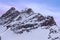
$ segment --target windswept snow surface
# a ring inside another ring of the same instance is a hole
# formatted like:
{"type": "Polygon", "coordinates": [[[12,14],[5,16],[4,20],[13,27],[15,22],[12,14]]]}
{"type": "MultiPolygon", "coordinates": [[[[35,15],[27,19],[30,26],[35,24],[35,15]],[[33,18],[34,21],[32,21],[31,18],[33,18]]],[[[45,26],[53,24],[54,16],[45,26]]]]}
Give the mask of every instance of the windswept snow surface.
{"type": "Polygon", "coordinates": [[[38,28],[38,29],[30,31],[29,33],[25,32],[22,34],[16,34],[9,30],[5,31],[7,32],[2,33],[1,38],[2,36],[2,40],[49,40],[47,39],[49,32],[48,28],[47,30],[45,29],[38,28]]]}
{"type": "MultiPolygon", "coordinates": [[[[48,39],[49,31],[50,33],[49,29],[44,29],[40,27],[37,29],[33,30],[29,32],[25,32],[22,34],[16,34],[14,33],[9,29],[1,34],[1,36],[2,40],[51,40],[53,39],[48,39]]],[[[60,33],[54,33],[53,35],[53,33],[49,35],[53,38],[58,37],[60,37],[60,33]]],[[[57,30],[59,32],[58,29],[58,27],[53,26],[53,29],[57,30]]],[[[60,38],[58,39],[56,40],[60,40],[60,38]]]]}

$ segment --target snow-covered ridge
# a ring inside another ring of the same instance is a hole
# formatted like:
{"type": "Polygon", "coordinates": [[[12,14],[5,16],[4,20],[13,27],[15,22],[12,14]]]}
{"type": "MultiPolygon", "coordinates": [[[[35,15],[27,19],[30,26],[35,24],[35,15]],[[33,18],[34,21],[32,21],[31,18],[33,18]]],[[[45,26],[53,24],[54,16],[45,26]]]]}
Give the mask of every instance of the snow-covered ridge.
{"type": "MultiPolygon", "coordinates": [[[[13,31],[14,33],[16,33],[16,34],[23,34],[24,32],[30,32],[31,30],[38,29],[38,28],[41,28],[41,30],[48,30],[49,31],[47,39],[49,39],[49,40],[56,40],[57,39],[60,40],[60,37],[59,37],[59,31],[60,31],[60,29],[57,27],[57,25],[54,19],[53,16],[48,16],[46,17],[40,14],[40,13],[35,13],[31,8],[29,8],[20,12],[16,10],[13,6],[11,9],[8,10],[8,11],[0,17],[0,27],[2,27],[0,29],[3,30],[4,29],[4,31],[8,30],[10,28],[11,31],[13,31]],[[58,36],[55,37],[55,35],[58,35],[58,36]],[[7,29],[5,30],[5,29],[7,29]],[[54,35],[54,34],[56,34],[54,35]],[[1,29],[2,28],[2,29],[1,29]],[[5,28],[5,29],[4,28],[5,28]]],[[[43,34],[42,34],[43,35],[43,34]]]]}

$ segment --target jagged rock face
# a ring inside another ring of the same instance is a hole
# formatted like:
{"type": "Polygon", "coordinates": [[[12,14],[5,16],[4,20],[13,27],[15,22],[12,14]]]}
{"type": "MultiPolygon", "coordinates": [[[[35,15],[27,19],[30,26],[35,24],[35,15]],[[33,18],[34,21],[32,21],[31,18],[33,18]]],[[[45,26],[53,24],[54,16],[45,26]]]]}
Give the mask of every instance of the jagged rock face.
{"type": "Polygon", "coordinates": [[[30,7],[29,9],[25,11],[28,13],[31,13],[32,11],[32,9],[30,7]]]}
{"type": "Polygon", "coordinates": [[[41,16],[38,17],[38,21],[41,21],[45,19],[45,17],[41,15],[41,16]]]}
{"type": "Polygon", "coordinates": [[[14,19],[15,18],[21,13],[18,11],[13,7],[10,9],[4,14],[0,17],[0,20],[3,21],[1,24],[4,24],[12,22],[14,19]]]}
{"type": "Polygon", "coordinates": [[[15,33],[19,33],[24,30],[24,31],[29,31],[29,30],[35,29],[41,26],[53,26],[53,25],[56,25],[56,22],[54,21],[54,18],[52,16],[47,16],[47,17],[44,16],[38,13],[33,13],[32,9],[30,8],[24,11],[24,12],[20,12],[16,10],[13,6],[11,9],[8,10],[7,12],[1,16],[2,19],[4,19],[2,23],[3,25],[5,25],[5,27],[7,27],[7,29],[11,27],[11,30],[14,31],[15,33]],[[19,29],[20,31],[18,31],[19,29]],[[27,11],[25,12],[25,11],[27,11]],[[31,12],[32,12],[32,13],[31,12]],[[17,30],[17,31],[16,30],[17,30]],[[17,31],[18,31],[18,32],[17,31]]]}
{"type": "Polygon", "coordinates": [[[53,17],[51,16],[47,16],[47,20],[45,20],[42,24],[41,22],[41,26],[51,26],[56,25],[56,22],[55,22],[53,17]]]}
{"type": "Polygon", "coordinates": [[[0,17],[4,18],[7,17],[11,14],[12,14],[13,11],[15,11],[15,8],[13,7],[7,11],[7,12],[0,17]]]}

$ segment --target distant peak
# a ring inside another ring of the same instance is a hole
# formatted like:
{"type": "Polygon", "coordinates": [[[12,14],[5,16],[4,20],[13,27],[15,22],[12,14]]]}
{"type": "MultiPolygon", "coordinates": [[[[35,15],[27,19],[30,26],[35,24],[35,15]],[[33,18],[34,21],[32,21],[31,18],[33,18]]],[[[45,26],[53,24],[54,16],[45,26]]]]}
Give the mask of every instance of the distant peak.
{"type": "Polygon", "coordinates": [[[33,9],[29,8],[25,11],[28,13],[32,12],[32,10],[33,9]]]}
{"type": "Polygon", "coordinates": [[[11,7],[10,10],[15,10],[15,8],[13,7],[11,7]]]}
{"type": "Polygon", "coordinates": [[[1,17],[7,19],[4,17],[6,17],[11,14],[15,12],[16,9],[13,7],[11,7],[6,13],[1,16],[1,17]]]}
{"type": "Polygon", "coordinates": [[[21,11],[25,13],[30,13],[34,11],[30,8],[24,8],[26,9],[21,11]]]}

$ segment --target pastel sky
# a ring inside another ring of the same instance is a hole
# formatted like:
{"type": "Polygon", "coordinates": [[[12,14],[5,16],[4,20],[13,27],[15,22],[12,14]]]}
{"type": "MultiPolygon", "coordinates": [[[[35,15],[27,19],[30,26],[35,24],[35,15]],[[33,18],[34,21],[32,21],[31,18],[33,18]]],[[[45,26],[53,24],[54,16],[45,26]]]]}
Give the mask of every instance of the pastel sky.
{"type": "Polygon", "coordinates": [[[0,15],[4,14],[9,8],[14,7],[18,10],[20,11],[21,10],[27,8],[31,8],[36,12],[38,13],[39,12],[45,16],[45,15],[49,15],[54,16],[55,20],[59,25],[60,23],[60,0],[0,0],[0,15]]]}

